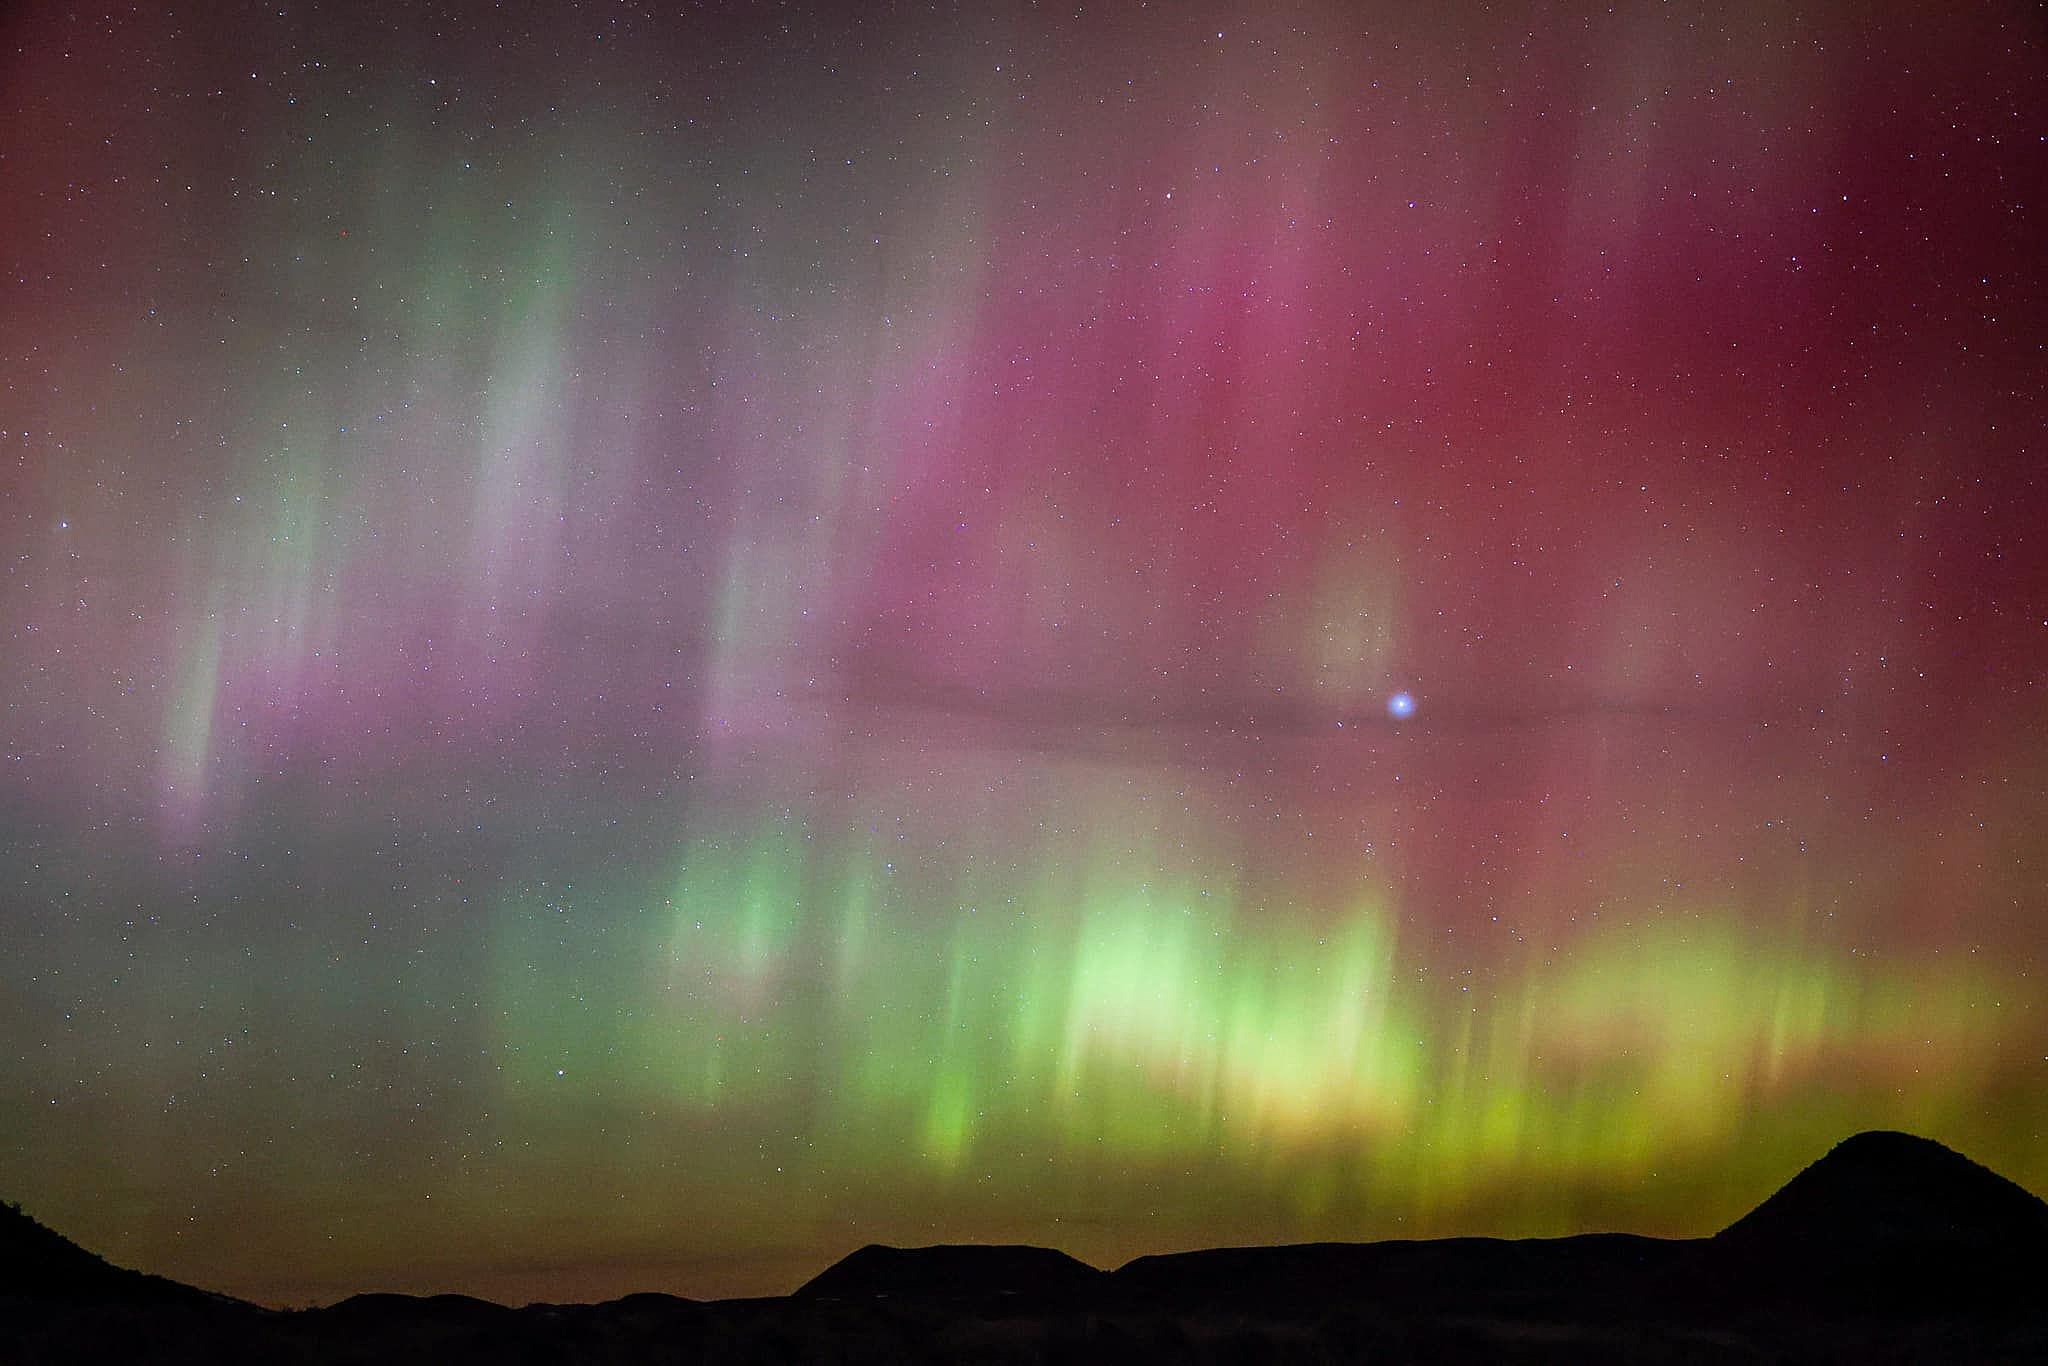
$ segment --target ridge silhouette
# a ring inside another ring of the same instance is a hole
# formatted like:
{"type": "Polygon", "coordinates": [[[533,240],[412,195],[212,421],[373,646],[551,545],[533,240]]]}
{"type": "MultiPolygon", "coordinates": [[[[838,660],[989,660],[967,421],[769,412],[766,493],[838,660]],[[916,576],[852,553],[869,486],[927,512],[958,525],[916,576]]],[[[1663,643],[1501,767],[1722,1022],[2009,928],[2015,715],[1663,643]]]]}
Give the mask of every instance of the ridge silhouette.
{"type": "Polygon", "coordinates": [[[0,1207],[0,1362],[265,1360],[314,1362],[682,1359],[900,1361],[977,1359],[1085,1361],[1436,1359],[1499,1360],[2048,1360],[2048,1202],[1932,1140],[1877,1130],[1844,1140],[1712,1238],[1670,1240],[1615,1233],[1521,1240],[1478,1238],[1226,1248],[1143,1256],[1107,1272],[1054,1249],[1012,1245],[866,1246],[840,1259],[786,1297],[700,1302],[647,1292],[600,1304],[508,1307],[462,1295],[360,1294],[321,1310],[275,1311],[108,1264],[12,1206],[0,1207]]]}
{"type": "Polygon", "coordinates": [[[907,1248],[870,1244],[838,1261],[794,1291],[796,1297],[848,1297],[921,1294],[951,1297],[1025,1293],[1042,1294],[1092,1285],[1103,1272],[1061,1251],[1027,1245],[960,1244],[907,1248]]]}
{"type": "Polygon", "coordinates": [[[0,1202],[0,1295],[16,1297],[38,1296],[92,1299],[220,1299],[172,1280],[114,1266],[37,1221],[17,1204],[0,1202]]]}

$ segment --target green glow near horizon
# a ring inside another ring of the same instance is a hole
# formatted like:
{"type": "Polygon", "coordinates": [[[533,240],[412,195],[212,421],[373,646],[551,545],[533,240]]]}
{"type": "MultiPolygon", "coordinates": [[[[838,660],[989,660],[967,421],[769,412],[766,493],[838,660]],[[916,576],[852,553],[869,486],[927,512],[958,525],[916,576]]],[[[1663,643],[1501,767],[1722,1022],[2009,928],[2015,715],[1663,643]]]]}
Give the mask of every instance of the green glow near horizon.
{"type": "MultiPolygon", "coordinates": [[[[1479,1003],[1402,949],[1397,906],[1369,888],[1338,908],[1244,904],[1229,866],[1178,877],[1110,849],[1081,864],[1027,862],[1022,897],[953,896],[950,914],[932,914],[931,899],[978,879],[914,869],[863,839],[833,840],[776,810],[746,830],[688,840],[667,893],[649,901],[639,938],[594,944],[568,1006],[517,994],[507,1002],[507,1039],[537,1085],[566,1057],[565,1075],[746,1129],[776,1114],[814,1114],[807,1141],[819,1162],[851,1172],[910,1167],[945,1181],[1049,1152],[1067,1163],[1218,1163],[1312,1211],[1367,1198],[1443,1218],[1506,1178],[1611,1179],[1693,1146],[1725,1142],[1761,1099],[1882,1081],[1893,1051],[1919,1037],[1934,1054],[1990,1051],[2006,1020],[1995,972],[1898,970],[1779,948],[1726,915],[1692,920],[1669,912],[1587,933],[1502,975],[1479,1003]]],[[[576,911],[528,893],[505,903],[500,975],[517,982],[521,957],[562,956],[576,911]]],[[[1923,1075],[1913,1085],[1936,1108],[1978,1079],[1923,1075]]],[[[586,907],[636,895],[625,885],[577,893],[586,907]]]]}

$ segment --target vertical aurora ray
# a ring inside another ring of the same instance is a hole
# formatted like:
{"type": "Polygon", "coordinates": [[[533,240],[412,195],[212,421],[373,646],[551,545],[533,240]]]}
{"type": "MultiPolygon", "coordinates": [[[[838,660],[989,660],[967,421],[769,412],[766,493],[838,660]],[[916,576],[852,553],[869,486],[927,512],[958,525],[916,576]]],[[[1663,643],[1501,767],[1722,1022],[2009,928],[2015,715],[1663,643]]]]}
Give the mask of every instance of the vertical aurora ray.
{"type": "Polygon", "coordinates": [[[506,296],[501,307],[479,427],[471,549],[480,603],[488,613],[515,611],[523,590],[546,587],[559,555],[561,511],[571,465],[568,423],[565,419],[564,336],[577,295],[572,228],[566,217],[534,226],[526,249],[503,267],[506,296]]]}
{"type": "Polygon", "coordinates": [[[274,704],[295,705],[315,685],[311,673],[333,657],[339,640],[338,552],[333,527],[341,520],[334,503],[342,454],[314,432],[302,432],[280,449],[265,456],[253,486],[264,491],[250,499],[256,505],[219,573],[215,599],[239,603],[235,668],[238,685],[274,704]]]}
{"type": "Polygon", "coordinates": [[[205,802],[213,757],[221,668],[221,625],[217,613],[210,611],[186,628],[180,643],[181,654],[175,684],[164,713],[158,790],[174,833],[189,833],[205,802]]]}

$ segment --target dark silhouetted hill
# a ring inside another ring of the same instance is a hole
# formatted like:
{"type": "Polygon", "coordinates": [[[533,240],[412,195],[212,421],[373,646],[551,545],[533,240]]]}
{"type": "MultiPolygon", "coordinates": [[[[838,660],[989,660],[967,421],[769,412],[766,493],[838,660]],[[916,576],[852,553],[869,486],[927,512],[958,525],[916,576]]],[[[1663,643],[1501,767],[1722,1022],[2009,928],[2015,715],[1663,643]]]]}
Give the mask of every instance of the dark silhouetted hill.
{"type": "Polygon", "coordinates": [[[1707,1292],[1730,1304],[1816,1306],[1834,1312],[1899,1316],[1942,1311],[1980,1313],[2020,1307],[2048,1286],[2048,1204],[2009,1180],[1934,1141],[1903,1133],[1874,1130],[1843,1141],[1714,1239],[1707,1292]]]}
{"type": "Polygon", "coordinates": [[[1870,1131],[1846,1139],[1717,1236],[1724,1243],[1748,1245],[1782,1242],[1819,1242],[1846,1247],[1906,1245],[1949,1248],[1991,1244],[2048,1249],[2048,1204],[2013,1182],[1934,1141],[1900,1132],[1870,1131]]]}
{"type": "Polygon", "coordinates": [[[0,1204],[0,1295],[81,1300],[110,1299],[209,1299],[214,1298],[174,1281],[114,1266],[38,1222],[16,1204],[0,1204]]]}
{"type": "Polygon", "coordinates": [[[1669,1280],[1696,1262],[1705,1244],[1618,1234],[1592,1234],[1566,1238],[1517,1240],[1481,1238],[1216,1249],[1142,1257],[1111,1273],[1115,1296],[1140,1304],[1179,1309],[1224,1302],[1268,1313],[1316,1313],[1337,1306],[1392,1311],[1507,1313],[1562,1310],[1574,1312],[1651,1301],[1669,1280]]]}
{"type": "Polygon", "coordinates": [[[1610,1233],[1544,1240],[1460,1239],[1213,1249],[1139,1258],[1107,1273],[1052,1249],[1013,1246],[863,1247],[786,1297],[701,1303],[650,1293],[596,1305],[532,1304],[518,1310],[463,1296],[360,1295],[324,1309],[278,1313],[111,1266],[10,1207],[0,1219],[0,1363],[263,1361],[313,1363],[711,1362],[1018,1362],[1389,1361],[1540,1362],[2048,1362],[2048,1206],[2024,1189],[1936,1143],[1902,1134],[1869,1132],[1844,1141],[1715,1238],[1673,1241],[1610,1233]]]}
{"type": "Polygon", "coordinates": [[[798,1297],[858,1298],[884,1296],[959,1298],[1009,1294],[1040,1296],[1068,1294],[1097,1283],[1105,1273],[1060,1251],[1032,1246],[1004,1245],[940,1245],[911,1249],[869,1244],[839,1261],[795,1291],[798,1297]]]}
{"type": "Polygon", "coordinates": [[[505,1306],[470,1296],[455,1294],[416,1296],[383,1292],[373,1292],[354,1296],[318,1311],[336,1321],[365,1320],[420,1319],[446,1323],[470,1323],[495,1321],[509,1312],[505,1306]]]}

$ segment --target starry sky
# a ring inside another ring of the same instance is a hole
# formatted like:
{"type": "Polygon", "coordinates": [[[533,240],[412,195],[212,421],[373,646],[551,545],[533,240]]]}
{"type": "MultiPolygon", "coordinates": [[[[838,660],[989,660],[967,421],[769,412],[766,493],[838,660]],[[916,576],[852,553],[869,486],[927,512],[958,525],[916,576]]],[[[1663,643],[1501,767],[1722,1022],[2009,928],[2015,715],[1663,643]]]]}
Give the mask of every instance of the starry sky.
{"type": "Polygon", "coordinates": [[[782,1292],[862,1242],[1021,1241],[1098,1262],[1204,1244],[1447,1234],[1709,1233],[1853,1129],[1911,1128],[2048,1190],[2048,33],[2029,5],[1013,5],[221,4],[12,7],[0,33],[0,1194],[111,1259],[277,1304],[386,1288],[524,1300],[782,1292]]]}

